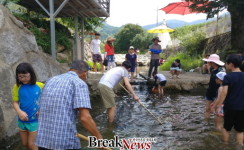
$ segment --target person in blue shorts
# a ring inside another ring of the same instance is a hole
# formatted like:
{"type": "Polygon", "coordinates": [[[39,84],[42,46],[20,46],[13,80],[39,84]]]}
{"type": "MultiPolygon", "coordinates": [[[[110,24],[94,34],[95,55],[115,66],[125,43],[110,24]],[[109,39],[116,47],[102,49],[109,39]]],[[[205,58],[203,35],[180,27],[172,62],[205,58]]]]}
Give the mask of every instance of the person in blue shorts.
{"type": "Polygon", "coordinates": [[[242,64],[242,61],[241,56],[233,54],[227,57],[225,66],[227,70],[232,71],[224,77],[223,84],[223,89],[220,95],[221,95],[219,103],[216,104],[216,107],[221,107],[222,103],[224,103],[224,124],[223,139],[226,144],[229,140],[229,137],[231,129],[234,128],[236,131],[236,141],[238,145],[242,147],[243,146],[243,142],[244,122],[244,87],[243,89],[244,81],[244,72],[241,72],[240,68],[242,64]]]}
{"type": "Polygon", "coordinates": [[[29,63],[22,63],[17,66],[16,71],[16,83],[13,87],[12,91],[13,107],[15,110],[18,116],[18,125],[20,133],[22,144],[25,148],[26,147],[31,150],[37,150],[37,147],[34,143],[37,131],[38,125],[38,111],[39,109],[38,102],[41,92],[42,87],[43,88],[44,84],[40,82],[36,82],[37,79],[33,68],[29,63]]]}
{"type": "Polygon", "coordinates": [[[132,82],[134,78],[134,74],[136,66],[137,60],[137,56],[134,52],[134,47],[132,46],[130,46],[128,52],[125,57],[127,62],[128,60],[131,64],[131,67],[129,71],[131,74],[130,81],[132,82]]]}
{"type": "Polygon", "coordinates": [[[222,67],[224,64],[220,59],[218,55],[216,54],[212,54],[208,57],[210,58],[205,58],[201,60],[208,62],[208,65],[213,68],[211,72],[210,80],[209,81],[209,85],[206,92],[206,97],[205,114],[205,119],[206,119],[210,118],[211,110],[211,106],[210,106],[213,101],[217,98],[217,92],[220,85],[216,83],[216,74],[219,72],[225,72],[224,68],[222,67]]]}

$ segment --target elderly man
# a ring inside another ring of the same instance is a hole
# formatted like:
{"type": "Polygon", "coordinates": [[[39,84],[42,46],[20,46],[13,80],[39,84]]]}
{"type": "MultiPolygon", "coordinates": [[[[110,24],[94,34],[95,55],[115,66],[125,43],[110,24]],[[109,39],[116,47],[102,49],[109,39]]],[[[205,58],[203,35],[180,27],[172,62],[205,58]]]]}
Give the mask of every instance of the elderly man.
{"type": "Polygon", "coordinates": [[[160,42],[161,42],[158,37],[156,37],[152,39],[153,43],[149,48],[151,53],[150,67],[149,69],[148,76],[149,80],[152,76],[152,71],[154,67],[154,72],[157,72],[157,69],[159,65],[159,61],[160,57],[159,55],[162,51],[161,45],[157,44],[160,42]]]}
{"type": "Polygon", "coordinates": [[[88,88],[87,84],[83,80],[87,79],[88,66],[86,62],[77,60],[72,63],[69,72],[59,75],[53,77],[47,81],[43,89],[40,101],[39,121],[39,125],[36,140],[36,144],[39,148],[39,150],[44,150],[51,149],[55,150],[68,149],[81,149],[80,140],[76,136],[77,132],[76,127],[76,120],[77,114],[79,114],[79,118],[84,128],[85,128],[94,136],[101,139],[102,137],[96,126],[96,125],[89,112],[89,110],[91,107],[88,88]]]}

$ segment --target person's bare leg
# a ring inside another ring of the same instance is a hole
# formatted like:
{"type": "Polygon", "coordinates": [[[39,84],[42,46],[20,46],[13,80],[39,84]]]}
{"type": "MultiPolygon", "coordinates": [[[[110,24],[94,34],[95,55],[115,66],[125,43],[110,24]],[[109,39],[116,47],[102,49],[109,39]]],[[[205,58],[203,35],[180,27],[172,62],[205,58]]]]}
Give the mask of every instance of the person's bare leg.
{"type": "Polygon", "coordinates": [[[100,62],[101,69],[101,73],[104,73],[104,66],[102,62],[100,62]]]}
{"type": "Polygon", "coordinates": [[[112,107],[107,109],[108,117],[108,121],[109,123],[113,123],[114,121],[115,115],[116,107],[112,107]]]}
{"type": "Polygon", "coordinates": [[[28,133],[29,132],[25,131],[20,130],[20,132],[21,142],[24,147],[27,147],[28,145],[28,133]]]}
{"type": "Polygon", "coordinates": [[[95,72],[97,72],[96,62],[93,62],[94,73],[95,72]]]}
{"type": "Polygon", "coordinates": [[[161,87],[161,94],[164,95],[164,91],[163,86],[159,86],[161,87]]]}
{"type": "Polygon", "coordinates": [[[28,132],[28,149],[31,150],[38,150],[38,149],[34,142],[35,142],[35,139],[37,132],[28,132]]]}
{"type": "Polygon", "coordinates": [[[176,73],[176,78],[180,79],[179,75],[180,73],[181,72],[176,70],[175,73],[176,71],[175,75],[176,73]]]}
{"type": "Polygon", "coordinates": [[[215,126],[216,130],[221,131],[222,131],[223,126],[222,125],[222,117],[220,116],[215,116],[215,121],[214,119],[215,123],[215,126]]]}
{"type": "Polygon", "coordinates": [[[135,80],[134,79],[134,72],[131,72],[131,81],[135,80]]]}
{"type": "Polygon", "coordinates": [[[162,94],[161,87],[162,86],[158,85],[159,96],[163,95],[162,94]]]}
{"type": "Polygon", "coordinates": [[[244,132],[236,132],[236,140],[237,144],[242,145],[243,145],[243,143],[244,137],[242,136],[244,136],[243,133],[244,132]]]}
{"type": "Polygon", "coordinates": [[[224,143],[228,144],[229,140],[229,132],[225,129],[223,128],[222,132],[223,130],[223,139],[224,143]]]}
{"type": "Polygon", "coordinates": [[[205,119],[209,119],[210,117],[211,110],[210,106],[212,102],[213,101],[206,100],[205,107],[205,119]]]}

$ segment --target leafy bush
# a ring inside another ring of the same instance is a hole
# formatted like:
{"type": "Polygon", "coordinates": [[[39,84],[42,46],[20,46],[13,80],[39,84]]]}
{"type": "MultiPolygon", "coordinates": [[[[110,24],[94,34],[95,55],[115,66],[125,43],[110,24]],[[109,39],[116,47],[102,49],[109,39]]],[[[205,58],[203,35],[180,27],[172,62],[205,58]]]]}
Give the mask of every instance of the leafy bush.
{"type": "Polygon", "coordinates": [[[30,31],[35,35],[36,39],[38,45],[42,47],[43,51],[46,53],[51,54],[51,42],[50,35],[48,34],[46,34],[42,32],[36,27],[32,27],[31,29],[30,27],[30,31]]]}
{"type": "MultiPolygon", "coordinates": [[[[42,47],[43,51],[46,53],[51,54],[51,41],[50,34],[44,33],[39,30],[40,29],[36,27],[32,27],[31,29],[30,27],[30,31],[35,35],[36,39],[38,45],[42,47]]],[[[69,37],[66,33],[62,32],[56,32],[56,46],[57,44],[62,45],[64,46],[66,50],[71,50],[72,46],[72,44],[70,40],[69,41],[69,37]]]]}
{"type": "Polygon", "coordinates": [[[186,52],[192,56],[202,55],[201,54],[203,53],[203,49],[204,49],[202,44],[204,39],[205,39],[206,35],[205,33],[201,32],[196,32],[195,34],[191,34],[186,36],[181,39],[181,44],[180,44],[181,46],[186,48],[186,52]]]}
{"type": "Polygon", "coordinates": [[[70,37],[64,32],[56,32],[56,44],[63,45],[64,46],[66,50],[70,51],[72,47],[72,44],[70,40],[69,39],[70,37]]]}
{"type": "MultiPolygon", "coordinates": [[[[94,63],[92,61],[87,61],[87,63],[90,69],[91,68],[92,70],[94,63]]],[[[101,67],[99,63],[96,63],[96,67],[98,71],[101,70],[101,67]]]]}
{"type": "Polygon", "coordinates": [[[176,55],[171,57],[167,58],[166,62],[162,65],[160,66],[160,70],[164,70],[165,71],[170,70],[171,65],[174,61],[176,59],[180,59],[181,65],[183,70],[185,70],[190,71],[188,70],[193,69],[200,66],[202,63],[202,61],[200,57],[199,58],[195,57],[191,57],[188,55],[184,53],[177,53],[176,55]]]}

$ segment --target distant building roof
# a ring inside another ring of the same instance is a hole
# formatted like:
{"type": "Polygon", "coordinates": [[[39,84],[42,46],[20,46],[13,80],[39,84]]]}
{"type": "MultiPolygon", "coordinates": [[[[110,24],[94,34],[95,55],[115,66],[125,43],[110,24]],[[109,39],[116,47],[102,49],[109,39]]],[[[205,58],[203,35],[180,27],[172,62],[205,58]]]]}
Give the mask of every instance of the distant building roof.
{"type": "MultiPolygon", "coordinates": [[[[72,17],[76,16],[83,17],[109,17],[109,14],[110,0],[69,0],[62,10],[58,13],[57,17],[72,17]]],[[[43,11],[43,9],[39,6],[37,2],[33,0],[22,0],[18,2],[18,4],[27,8],[31,10],[39,11],[43,11]]],[[[48,10],[49,10],[49,0],[39,0],[40,3],[48,10]]],[[[54,0],[54,9],[57,10],[64,0],[54,0]]]]}

